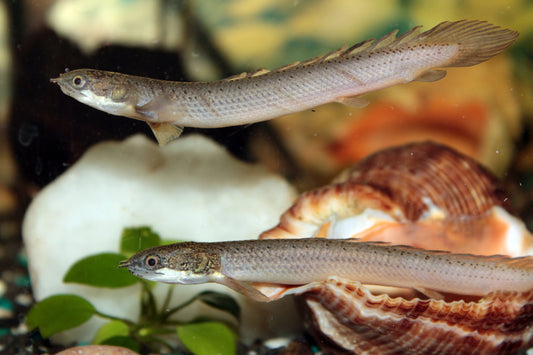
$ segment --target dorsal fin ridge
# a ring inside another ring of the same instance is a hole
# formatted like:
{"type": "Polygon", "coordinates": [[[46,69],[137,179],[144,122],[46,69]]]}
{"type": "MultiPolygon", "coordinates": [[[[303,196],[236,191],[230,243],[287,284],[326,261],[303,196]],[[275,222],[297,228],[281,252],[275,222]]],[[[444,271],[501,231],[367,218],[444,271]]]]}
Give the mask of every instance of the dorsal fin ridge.
{"type": "Polygon", "coordinates": [[[423,26],[417,26],[397,37],[398,30],[395,30],[376,40],[372,39],[370,40],[364,41],[353,46],[346,51],[341,55],[346,56],[352,56],[356,54],[361,54],[369,52],[386,48],[394,49],[402,46],[409,43],[410,44],[418,37],[420,36],[420,28],[423,26]]]}
{"type": "Polygon", "coordinates": [[[337,58],[364,54],[383,49],[396,49],[407,45],[412,46],[423,44],[461,45],[461,52],[457,59],[442,67],[461,66],[470,66],[489,59],[511,45],[518,36],[517,32],[505,29],[491,24],[485,21],[471,20],[461,20],[452,22],[448,21],[441,23],[427,31],[420,33],[421,26],[417,26],[397,37],[398,30],[395,30],[376,40],[372,39],[361,42],[350,47],[345,46],[323,55],[300,62],[295,62],[270,71],[262,69],[249,73],[242,73],[225,79],[231,81],[264,75],[268,73],[278,73],[298,66],[309,65],[314,63],[330,61],[337,58]]]}
{"type": "Polygon", "coordinates": [[[409,251],[417,252],[418,251],[429,253],[435,255],[441,255],[453,257],[459,256],[466,258],[470,258],[474,261],[478,261],[482,262],[486,261],[500,263],[500,264],[518,268],[522,268],[526,270],[533,270],[533,256],[528,255],[513,257],[505,255],[478,255],[466,253],[454,253],[449,251],[425,249],[413,246],[405,245],[396,245],[390,242],[378,241],[364,241],[358,238],[350,238],[344,240],[356,243],[361,243],[379,246],[389,246],[393,248],[409,251]]]}
{"type": "Polygon", "coordinates": [[[224,79],[222,80],[229,81],[233,81],[245,78],[249,74],[246,72],[242,72],[242,73],[231,76],[224,79]]]}
{"type": "MultiPolygon", "coordinates": [[[[232,81],[239,80],[246,78],[249,78],[261,76],[272,72],[281,72],[307,62],[301,62],[298,61],[291,63],[275,69],[271,71],[265,68],[263,68],[250,72],[243,72],[239,74],[228,77],[222,80],[228,81],[232,81]]],[[[316,58],[314,58],[310,60],[316,60],[316,58]]]]}
{"type": "Polygon", "coordinates": [[[259,76],[263,75],[271,71],[265,68],[262,68],[251,72],[243,72],[239,74],[228,77],[222,80],[228,81],[232,81],[259,76]]]}

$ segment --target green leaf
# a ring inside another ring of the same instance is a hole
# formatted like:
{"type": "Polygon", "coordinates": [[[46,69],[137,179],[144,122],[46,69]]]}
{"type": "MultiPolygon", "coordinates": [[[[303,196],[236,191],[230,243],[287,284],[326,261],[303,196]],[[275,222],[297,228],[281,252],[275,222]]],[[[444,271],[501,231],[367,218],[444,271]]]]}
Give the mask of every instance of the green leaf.
{"type": "Polygon", "coordinates": [[[160,244],[161,245],[167,245],[179,243],[184,242],[184,240],[162,240],[160,244]]]}
{"type": "Polygon", "coordinates": [[[190,351],[196,355],[232,355],[236,354],[236,350],[235,337],[231,330],[225,325],[219,322],[204,322],[200,323],[196,323],[183,325],[177,327],[177,332],[178,336],[182,342],[190,351]]]}
{"type": "Polygon", "coordinates": [[[127,325],[123,322],[118,320],[113,320],[103,325],[97,332],[92,342],[94,344],[102,344],[106,340],[113,337],[120,336],[127,336],[129,333],[129,329],[127,325]]]}
{"type": "Polygon", "coordinates": [[[220,310],[225,311],[231,314],[238,320],[240,319],[240,308],[238,304],[233,297],[227,295],[222,293],[210,291],[205,291],[197,295],[197,299],[205,303],[210,306],[220,310]]]}
{"type": "Polygon", "coordinates": [[[84,258],[73,264],[64,277],[63,282],[68,283],[77,283],[92,286],[99,287],[118,288],[132,285],[140,280],[129,273],[127,269],[123,269],[118,268],[119,262],[127,258],[122,255],[114,253],[103,253],[84,258]]]}
{"type": "Polygon", "coordinates": [[[105,345],[110,345],[119,346],[123,347],[128,348],[136,352],[140,352],[140,346],[138,342],[128,336],[115,336],[105,340],[100,344],[105,345]]]}
{"type": "Polygon", "coordinates": [[[27,315],[26,323],[30,329],[39,328],[42,336],[47,338],[56,333],[79,326],[84,323],[92,317],[96,311],[93,305],[80,296],[68,294],[62,295],[55,295],[44,299],[32,307],[27,315]]]}
{"type": "Polygon", "coordinates": [[[144,249],[160,245],[161,240],[158,234],[152,231],[150,227],[138,227],[136,228],[125,228],[122,233],[121,240],[120,251],[129,257],[138,252],[144,249]]]}

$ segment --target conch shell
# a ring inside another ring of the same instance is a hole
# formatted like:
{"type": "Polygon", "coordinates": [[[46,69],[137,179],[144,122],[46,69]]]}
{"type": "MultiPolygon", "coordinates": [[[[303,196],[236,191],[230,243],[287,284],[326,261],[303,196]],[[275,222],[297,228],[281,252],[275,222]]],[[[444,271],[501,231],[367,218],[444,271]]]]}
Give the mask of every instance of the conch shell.
{"type": "MultiPolygon", "coordinates": [[[[522,222],[512,214],[508,198],[498,180],[489,172],[473,160],[445,146],[430,142],[422,142],[384,150],[368,157],[346,172],[333,184],[302,194],[290,209],[283,214],[278,225],[262,234],[259,238],[359,238],[363,240],[378,240],[424,248],[476,254],[502,254],[517,256],[525,254],[530,246],[532,238],[522,222]]],[[[255,285],[273,300],[291,294],[302,295],[306,305],[306,314],[311,332],[320,338],[320,343],[329,353],[406,354],[511,353],[533,345],[533,291],[524,293],[492,293],[480,298],[425,293],[431,298],[423,299],[417,294],[403,290],[369,288],[354,281],[333,277],[328,280],[298,287],[255,285]]]]}

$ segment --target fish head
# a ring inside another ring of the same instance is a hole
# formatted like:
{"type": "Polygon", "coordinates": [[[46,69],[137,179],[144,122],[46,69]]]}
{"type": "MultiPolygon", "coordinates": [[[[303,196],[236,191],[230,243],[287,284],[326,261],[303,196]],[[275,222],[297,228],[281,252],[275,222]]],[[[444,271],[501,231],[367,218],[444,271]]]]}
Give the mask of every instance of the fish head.
{"type": "Polygon", "coordinates": [[[90,69],[78,69],[62,73],[59,77],[50,79],[50,81],[59,85],[63,93],[89,106],[112,114],[121,115],[126,115],[126,110],[135,97],[134,92],[131,87],[121,76],[116,73],[90,69]]]}
{"type": "Polygon", "coordinates": [[[134,255],[127,260],[121,262],[119,267],[126,267],[134,275],[152,281],[176,284],[196,284],[215,281],[219,274],[221,262],[220,255],[215,253],[205,251],[198,248],[196,244],[184,242],[176,244],[155,247],[144,250],[134,255]]]}
{"type": "Polygon", "coordinates": [[[101,72],[99,71],[87,69],[77,69],[79,70],[68,71],[60,75],[59,77],[50,79],[50,81],[59,85],[61,89],[66,95],[79,99],[84,97],[109,95],[105,92],[99,92],[96,90],[98,86],[98,80],[102,78],[101,72]]]}

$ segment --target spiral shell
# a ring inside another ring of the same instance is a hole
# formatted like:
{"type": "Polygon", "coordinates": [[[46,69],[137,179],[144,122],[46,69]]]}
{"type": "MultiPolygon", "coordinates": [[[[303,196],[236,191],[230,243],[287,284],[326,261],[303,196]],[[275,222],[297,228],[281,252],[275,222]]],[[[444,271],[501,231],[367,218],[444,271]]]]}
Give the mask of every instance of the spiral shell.
{"type": "MultiPolygon", "coordinates": [[[[378,240],[424,248],[476,254],[505,254],[513,256],[523,255],[530,246],[532,238],[522,222],[513,215],[508,199],[501,185],[493,175],[473,160],[445,146],[430,142],[422,142],[384,150],[368,157],[340,176],[333,184],[302,194],[288,211],[283,214],[278,225],[262,234],[259,238],[359,238],[365,240],[378,240]]],[[[524,293],[492,293],[481,299],[444,294],[444,299],[419,299],[418,295],[400,290],[379,290],[362,285],[353,280],[332,278],[327,281],[314,283],[298,287],[255,285],[273,300],[289,294],[302,294],[307,306],[306,314],[312,332],[321,339],[321,343],[329,352],[379,354],[511,353],[533,345],[533,291],[524,293]],[[397,293],[404,297],[390,297],[397,293]]]]}
{"type": "Polygon", "coordinates": [[[395,244],[406,244],[422,248],[481,254],[504,254],[514,256],[521,255],[530,245],[531,239],[522,222],[512,214],[509,200],[498,180],[489,172],[473,160],[445,146],[431,142],[422,142],[384,150],[368,157],[343,174],[336,183],[304,193],[300,196],[289,210],[283,214],[278,225],[272,229],[263,233],[259,238],[294,238],[321,237],[389,241],[395,244]]]}

